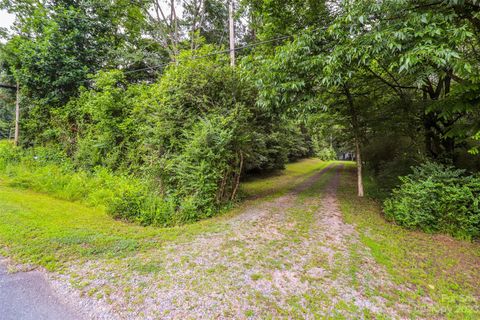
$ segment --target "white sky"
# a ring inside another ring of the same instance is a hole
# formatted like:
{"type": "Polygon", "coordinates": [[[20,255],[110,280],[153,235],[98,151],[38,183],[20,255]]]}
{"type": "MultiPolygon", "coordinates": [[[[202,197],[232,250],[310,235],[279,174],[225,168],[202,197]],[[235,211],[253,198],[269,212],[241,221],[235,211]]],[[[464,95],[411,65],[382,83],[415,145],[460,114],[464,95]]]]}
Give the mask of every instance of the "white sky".
{"type": "Polygon", "coordinates": [[[13,24],[14,20],[14,15],[12,15],[8,13],[4,10],[0,10],[0,27],[4,27],[8,28],[13,24]]]}
{"type": "MultiPolygon", "coordinates": [[[[9,27],[13,24],[15,17],[14,15],[10,14],[5,10],[1,9],[0,12],[0,27],[10,28],[9,27]]],[[[176,8],[177,14],[180,18],[181,17],[183,13],[183,6],[179,6],[176,8]]],[[[162,8],[167,12],[168,15],[170,8],[168,4],[162,4],[162,8]]]]}

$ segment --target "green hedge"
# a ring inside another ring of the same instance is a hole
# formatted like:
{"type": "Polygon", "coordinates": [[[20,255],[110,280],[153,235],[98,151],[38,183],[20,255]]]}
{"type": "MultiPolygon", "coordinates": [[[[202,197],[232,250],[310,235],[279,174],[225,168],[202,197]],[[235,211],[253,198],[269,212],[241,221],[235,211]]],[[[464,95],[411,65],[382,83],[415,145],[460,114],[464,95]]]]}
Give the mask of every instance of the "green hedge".
{"type": "Polygon", "coordinates": [[[400,187],[394,190],[391,197],[384,202],[384,210],[386,217],[407,228],[418,229],[428,232],[435,233],[439,232],[446,233],[458,238],[473,239],[480,237],[480,177],[464,175],[466,171],[435,163],[427,163],[413,169],[413,173],[400,179],[402,183],[400,187]]]}

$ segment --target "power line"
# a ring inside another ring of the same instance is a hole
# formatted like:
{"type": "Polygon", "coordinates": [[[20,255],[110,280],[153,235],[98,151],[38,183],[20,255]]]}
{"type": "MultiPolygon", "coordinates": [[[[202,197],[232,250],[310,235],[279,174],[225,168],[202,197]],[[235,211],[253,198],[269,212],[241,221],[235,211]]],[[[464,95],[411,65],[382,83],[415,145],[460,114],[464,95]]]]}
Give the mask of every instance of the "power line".
{"type": "MultiPolygon", "coordinates": [[[[294,37],[296,35],[285,35],[257,42],[253,43],[244,45],[243,46],[235,47],[235,50],[242,50],[259,46],[265,44],[283,40],[289,39],[294,37]]],[[[181,61],[171,61],[153,66],[151,66],[137,69],[129,70],[122,72],[125,74],[129,74],[144,71],[150,70],[154,70],[174,64],[183,62],[181,61]]],[[[184,59],[189,61],[201,59],[221,54],[227,54],[231,52],[230,48],[229,49],[221,50],[212,52],[204,55],[197,56],[193,56],[188,59],[184,59]]],[[[311,32],[321,31],[322,30],[326,30],[329,26],[324,26],[314,29],[312,29],[311,32]]],[[[91,78],[86,80],[81,80],[76,83],[81,83],[91,81],[91,78]]]]}
{"type": "MultiPolygon", "coordinates": [[[[267,40],[245,45],[243,46],[235,47],[235,50],[243,50],[249,48],[258,46],[264,44],[287,39],[294,36],[283,36],[276,38],[267,40]]],[[[127,74],[136,72],[149,70],[156,69],[177,63],[174,60],[169,62],[153,66],[137,69],[125,71],[124,73],[127,74]]],[[[221,50],[212,52],[204,55],[198,56],[193,56],[187,60],[191,61],[205,58],[221,54],[226,54],[230,52],[229,48],[224,50],[221,50]]],[[[180,62],[182,61],[177,61],[180,62]]]]}

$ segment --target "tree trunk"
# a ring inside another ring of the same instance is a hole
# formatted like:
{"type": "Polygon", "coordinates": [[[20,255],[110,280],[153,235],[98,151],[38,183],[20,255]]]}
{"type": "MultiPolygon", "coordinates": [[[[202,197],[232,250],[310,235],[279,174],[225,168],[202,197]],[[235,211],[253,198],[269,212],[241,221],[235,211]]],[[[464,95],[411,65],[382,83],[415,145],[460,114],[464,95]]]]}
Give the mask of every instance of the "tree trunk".
{"type": "Polygon", "coordinates": [[[356,137],[355,140],[356,155],[357,171],[357,177],[358,193],[358,197],[364,197],[363,175],[362,173],[363,167],[362,163],[361,152],[360,143],[358,137],[356,137]]]}
{"type": "Polygon", "coordinates": [[[230,52],[230,58],[231,66],[234,67],[235,65],[235,40],[234,19],[234,11],[233,0],[229,0],[229,22],[230,52]]]}
{"type": "Polygon", "coordinates": [[[16,99],[15,118],[15,126],[14,141],[14,145],[17,146],[19,142],[19,123],[20,113],[19,100],[20,96],[19,87],[19,83],[17,80],[16,91],[16,99]]]}
{"type": "Polygon", "coordinates": [[[344,91],[348,101],[350,107],[349,111],[351,119],[351,123],[354,134],[357,171],[357,179],[358,193],[358,197],[364,197],[363,178],[362,170],[363,168],[361,155],[360,138],[360,126],[356,108],[354,102],[353,97],[348,86],[349,85],[344,85],[344,91]]]}
{"type": "Polygon", "coordinates": [[[240,182],[241,175],[243,170],[243,161],[244,163],[243,153],[241,150],[239,153],[240,160],[239,169],[237,174],[235,178],[235,183],[231,198],[232,202],[236,197],[236,196],[240,182]]]}
{"type": "Polygon", "coordinates": [[[173,28],[173,38],[174,51],[176,57],[180,51],[178,51],[179,39],[178,20],[175,8],[175,1],[173,0],[171,2],[171,13],[173,21],[172,20],[173,28]]]}

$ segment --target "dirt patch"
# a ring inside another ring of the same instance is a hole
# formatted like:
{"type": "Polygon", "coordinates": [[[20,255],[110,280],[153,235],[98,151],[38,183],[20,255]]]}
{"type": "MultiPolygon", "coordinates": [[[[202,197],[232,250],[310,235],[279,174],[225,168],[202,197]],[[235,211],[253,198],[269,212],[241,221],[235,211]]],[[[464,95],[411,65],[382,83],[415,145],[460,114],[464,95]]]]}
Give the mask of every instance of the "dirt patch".
{"type": "Polygon", "coordinates": [[[89,263],[70,265],[66,274],[57,276],[56,282],[59,288],[82,303],[82,308],[98,311],[96,315],[89,314],[89,318],[108,319],[175,319],[184,318],[193,319],[298,318],[310,319],[321,316],[337,316],[354,317],[360,313],[381,314],[393,318],[399,317],[394,308],[387,305],[379,293],[394,287],[384,271],[375,263],[368,250],[360,244],[354,227],[344,223],[335,195],[338,185],[338,169],[331,165],[295,187],[287,194],[269,201],[252,204],[236,216],[226,221],[224,231],[202,235],[189,242],[173,243],[128,257],[115,265],[109,265],[108,260],[89,263]],[[72,273],[89,280],[81,289],[72,289],[70,283],[72,273]],[[322,179],[327,172],[336,172],[327,184],[322,186],[322,179]],[[131,270],[123,274],[117,270],[131,270]],[[132,265],[139,266],[132,271],[132,265]]]}
{"type": "MultiPolygon", "coordinates": [[[[337,303],[341,301],[359,309],[351,309],[363,313],[366,309],[369,313],[386,315],[391,318],[400,318],[395,309],[386,305],[384,299],[378,296],[371,296],[370,291],[383,291],[395,288],[394,284],[390,281],[386,271],[374,261],[368,249],[360,244],[359,237],[354,227],[344,222],[336,196],[339,180],[339,171],[323,191],[324,196],[321,208],[316,214],[318,227],[318,231],[315,236],[315,241],[322,244],[320,248],[328,257],[328,262],[331,272],[343,275],[329,278],[324,276],[325,270],[321,272],[324,285],[328,291],[337,293],[335,299],[337,303]],[[339,269],[347,269],[355,268],[346,273],[339,269]]],[[[343,315],[348,316],[349,311],[342,311],[343,315]]]]}

